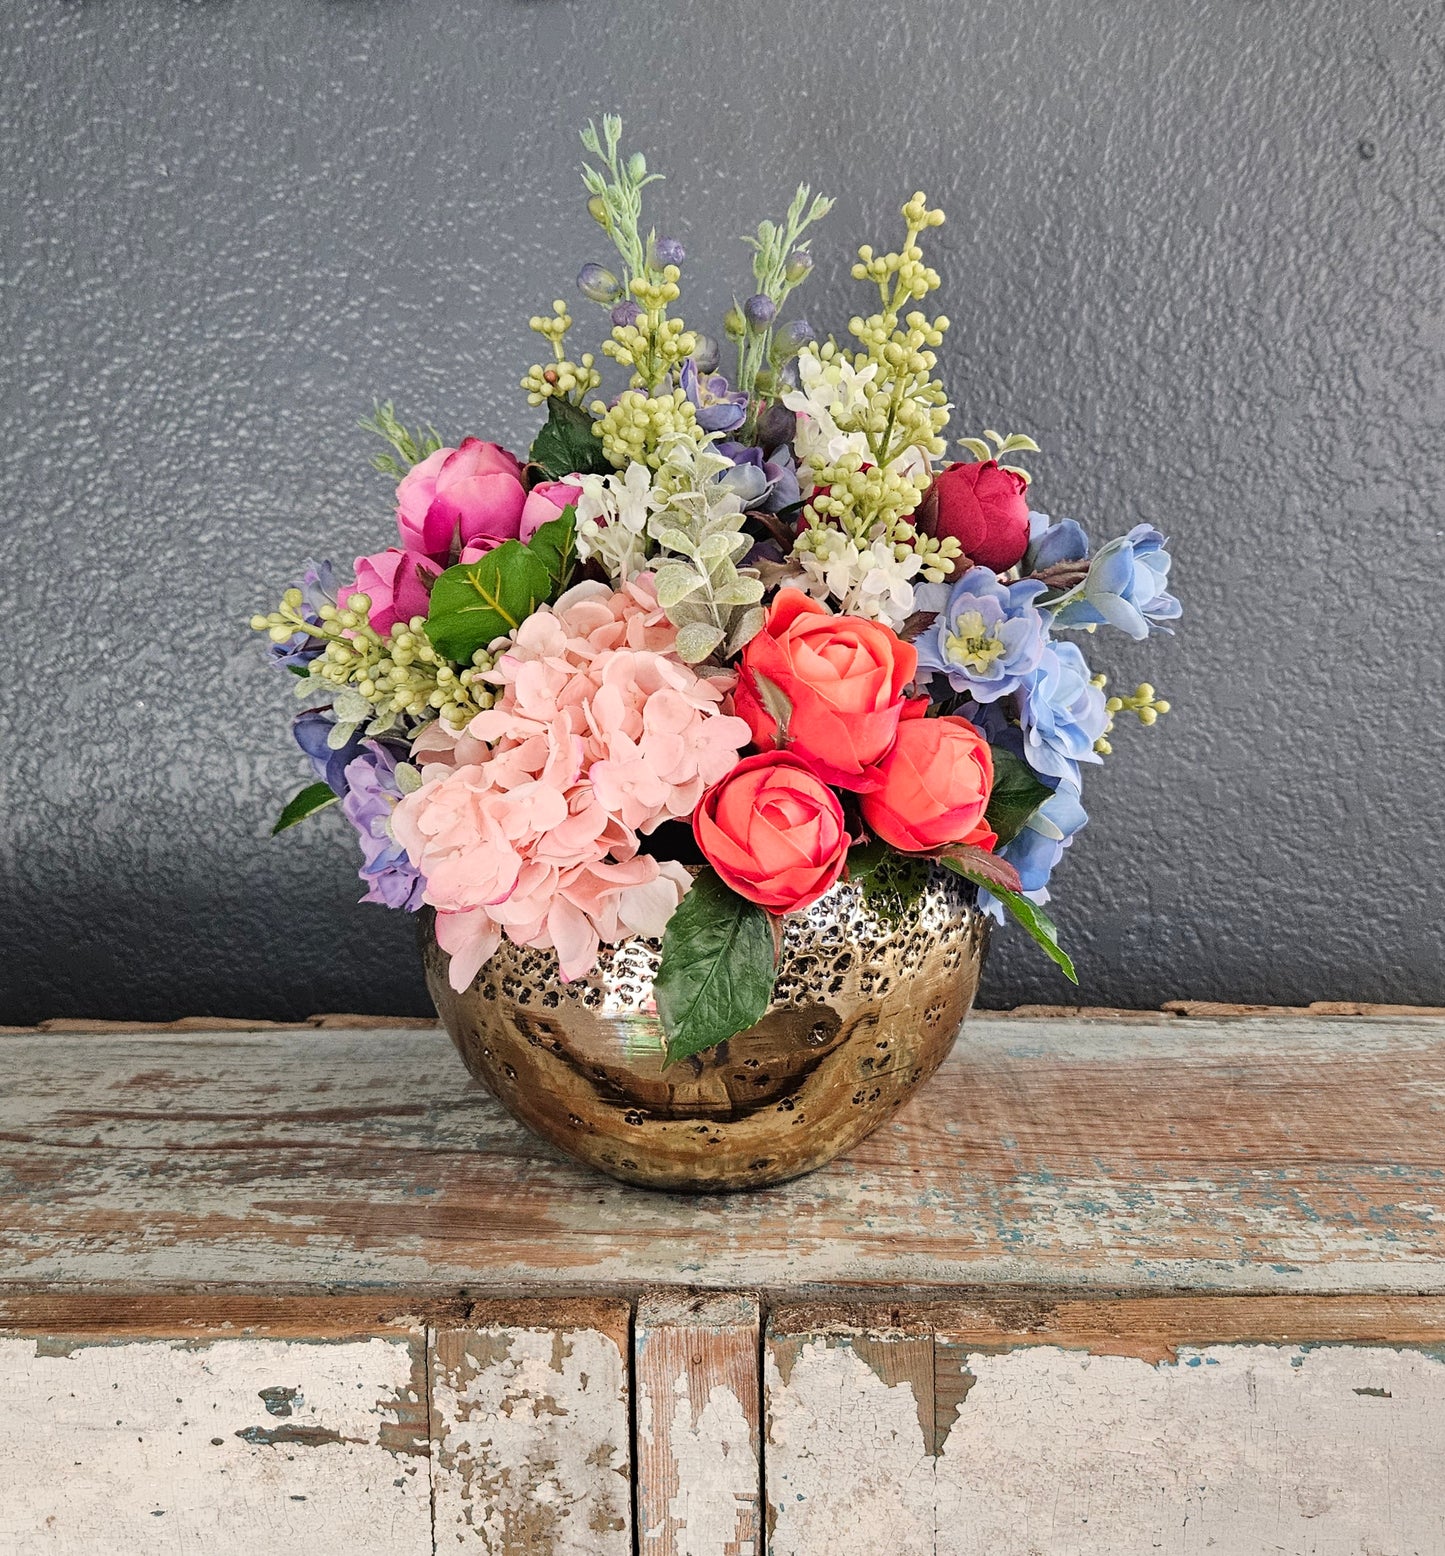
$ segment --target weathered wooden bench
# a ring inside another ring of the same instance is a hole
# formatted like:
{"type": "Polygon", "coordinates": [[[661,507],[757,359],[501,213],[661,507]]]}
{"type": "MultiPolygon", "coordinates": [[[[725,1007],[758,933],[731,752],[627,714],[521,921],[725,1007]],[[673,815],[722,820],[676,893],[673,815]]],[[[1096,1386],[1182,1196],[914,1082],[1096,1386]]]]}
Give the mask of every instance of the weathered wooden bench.
{"type": "Polygon", "coordinates": [[[892,1125],[833,1167],[780,1190],[739,1197],[665,1198],[618,1186],[555,1157],[470,1084],[441,1032],[417,1027],[7,1033],[0,1040],[0,1550],[4,1555],[427,1556],[439,1551],[641,1556],[1126,1556],[1167,1553],[1442,1556],[1445,1531],[1445,1020],[1412,1015],[974,1017],[946,1069],[892,1125]]]}

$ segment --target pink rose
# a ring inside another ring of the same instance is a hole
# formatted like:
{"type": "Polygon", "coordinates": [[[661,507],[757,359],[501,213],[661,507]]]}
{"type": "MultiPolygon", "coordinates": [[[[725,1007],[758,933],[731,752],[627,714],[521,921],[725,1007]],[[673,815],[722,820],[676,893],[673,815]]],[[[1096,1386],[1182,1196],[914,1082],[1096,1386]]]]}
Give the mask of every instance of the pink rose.
{"type": "Polygon", "coordinates": [[[397,487],[397,522],[404,548],[446,567],[462,549],[477,544],[483,550],[517,536],[526,497],[520,464],[514,456],[497,445],[467,437],[457,449],[439,449],[412,469],[397,487]]]}
{"type": "Polygon", "coordinates": [[[520,521],[519,539],[524,543],[531,540],[539,528],[557,518],[568,505],[575,506],[583,495],[581,486],[567,480],[542,482],[532,488],[527,495],[520,521]]]}
{"type": "Polygon", "coordinates": [[[381,553],[357,559],[355,583],[338,591],[338,603],[344,605],[352,593],[363,593],[370,597],[369,622],[377,632],[385,635],[395,623],[406,623],[416,616],[426,617],[429,607],[429,587],[441,569],[432,562],[409,551],[391,548],[381,553]]]}

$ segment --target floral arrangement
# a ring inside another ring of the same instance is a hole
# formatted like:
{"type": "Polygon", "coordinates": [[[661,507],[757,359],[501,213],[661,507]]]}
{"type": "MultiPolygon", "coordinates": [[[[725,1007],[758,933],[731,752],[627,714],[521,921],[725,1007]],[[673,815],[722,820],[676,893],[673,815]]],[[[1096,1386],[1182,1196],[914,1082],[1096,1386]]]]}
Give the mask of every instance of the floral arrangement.
{"type": "Polygon", "coordinates": [[[870,299],[839,339],[784,311],[813,268],[809,234],[832,204],[800,187],[782,220],[758,226],[747,295],[721,321],[729,352],[678,317],[683,246],[642,226],[642,192],[657,179],[611,117],[583,132],[588,209],[617,255],[581,269],[578,290],[606,315],[601,353],[626,380],[605,394],[599,357],[567,348],[574,318],[563,300],[530,323],[549,348],[521,381],[529,404],[546,414],[525,458],[487,441],[406,430],[387,404],[365,424],[389,445],[373,463],[396,483],[397,543],[357,560],[347,582],[328,563],[310,564],[276,610],[252,619],[307,704],[292,726],[316,778],[285,807],[276,831],[337,802],[360,838],[365,899],[408,911],[431,905],[454,987],[466,989],[503,940],[555,951],[562,979],[587,975],[602,945],[639,935],[663,940],[655,994],[671,1061],[703,1051],[761,1018],[769,1003],[783,920],[848,878],[901,913],[936,866],[972,882],[985,911],[1012,915],[1073,978],[1043,904],[1052,870],[1083,824],[1081,770],[1109,755],[1113,720],[1127,710],[1148,726],[1169,709],[1149,685],[1109,698],[1077,640],[1103,626],[1142,640],[1178,618],[1165,539],[1145,523],[1095,549],[1079,524],[1030,509],[1030,475],[1013,460],[1039,450],[1025,435],[961,438],[965,460],[947,462],[948,394],[934,372],[948,320],[926,306],[940,282],[921,245],[944,218],[917,193],[902,206],[903,239],[893,252],[861,247],[852,273],[870,299]]]}

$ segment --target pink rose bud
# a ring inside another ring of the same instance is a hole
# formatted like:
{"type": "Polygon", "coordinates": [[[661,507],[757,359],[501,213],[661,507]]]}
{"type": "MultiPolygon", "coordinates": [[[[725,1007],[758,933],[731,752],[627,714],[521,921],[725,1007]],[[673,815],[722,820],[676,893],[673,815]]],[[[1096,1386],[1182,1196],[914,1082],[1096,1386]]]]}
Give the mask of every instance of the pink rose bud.
{"type": "Polygon", "coordinates": [[[518,538],[525,543],[529,541],[543,525],[558,518],[566,507],[575,505],[583,495],[581,486],[569,480],[540,482],[528,494],[521,514],[518,538]]]}
{"type": "Polygon", "coordinates": [[[409,471],[397,487],[397,518],[402,544],[406,550],[427,557],[445,568],[463,547],[485,540],[494,544],[517,537],[526,496],[520,464],[514,456],[497,445],[469,437],[456,449],[440,449],[409,471]]]}
{"type": "Polygon", "coordinates": [[[437,565],[411,552],[392,548],[381,553],[356,559],[356,582],[338,591],[338,604],[343,606],[352,593],[364,593],[370,598],[369,621],[376,632],[386,635],[395,623],[407,623],[416,616],[426,617],[429,607],[429,587],[440,571],[437,565]]]}

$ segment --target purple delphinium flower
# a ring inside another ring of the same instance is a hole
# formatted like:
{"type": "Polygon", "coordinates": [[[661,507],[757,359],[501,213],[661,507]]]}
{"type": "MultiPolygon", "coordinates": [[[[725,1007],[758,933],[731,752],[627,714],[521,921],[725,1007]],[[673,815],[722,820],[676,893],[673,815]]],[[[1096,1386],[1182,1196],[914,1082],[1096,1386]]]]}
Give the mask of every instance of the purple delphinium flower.
{"type": "Polygon", "coordinates": [[[1100,763],[1093,743],[1103,735],[1108,721],[1103,692],[1093,683],[1088,666],[1076,644],[1065,642],[1047,644],[1038,666],[1020,684],[1018,699],[1025,759],[1040,775],[1080,786],[1079,762],[1100,763]]]}
{"type": "Polygon", "coordinates": [[[1061,627],[1086,627],[1109,623],[1138,641],[1147,637],[1151,630],[1172,631],[1164,624],[1181,616],[1181,603],[1166,590],[1171,561],[1163,535],[1149,524],[1141,524],[1099,549],[1090,563],[1087,575],[1055,608],[1055,624],[1061,627]]]}
{"type": "Polygon", "coordinates": [[[694,359],[690,358],[681,366],[680,385],[695,408],[697,424],[707,433],[723,433],[737,430],[746,418],[747,396],[740,391],[732,391],[726,378],[719,374],[701,375],[694,359]]]}
{"type": "MultiPolygon", "coordinates": [[[[337,604],[337,583],[332,562],[307,561],[301,579],[293,586],[301,591],[303,598],[301,613],[306,621],[319,625],[321,604],[337,604]]],[[[301,671],[323,651],[324,645],[320,639],[299,631],[283,642],[270,644],[268,653],[271,663],[280,668],[301,671]]]]}
{"type": "Polygon", "coordinates": [[[364,857],[359,873],[368,888],[361,900],[411,912],[420,908],[426,880],[410,861],[404,848],[389,834],[390,815],[403,794],[396,777],[398,758],[395,752],[379,741],[367,740],[345,770],[346,791],[342,799],[342,810],[357,832],[364,857]]]}
{"type": "Polygon", "coordinates": [[[745,509],[777,512],[798,502],[800,494],[792,450],[784,444],[767,454],[760,448],[725,440],[718,445],[718,452],[733,460],[733,467],[717,477],[719,484],[737,493],[745,509]]]}
{"type": "Polygon", "coordinates": [[[336,723],[329,709],[311,709],[298,714],[292,721],[293,737],[310,762],[317,779],[325,783],[339,796],[344,796],[347,790],[346,769],[362,750],[362,739],[354,735],[344,746],[334,749],[327,743],[336,723]]]}
{"type": "Polygon", "coordinates": [[[914,591],[918,609],[938,611],[935,622],[917,640],[919,670],[944,673],[955,691],[966,692],[978,703],[993,703],[1020,688],[1023,678],[1038,667],[1045,650],[1047,621],[1033,602],[1047,589],[1045,583],[1027,579],[1004,585],[988,567],[973,567],[953,584],[924,585],[914,591]]]}

